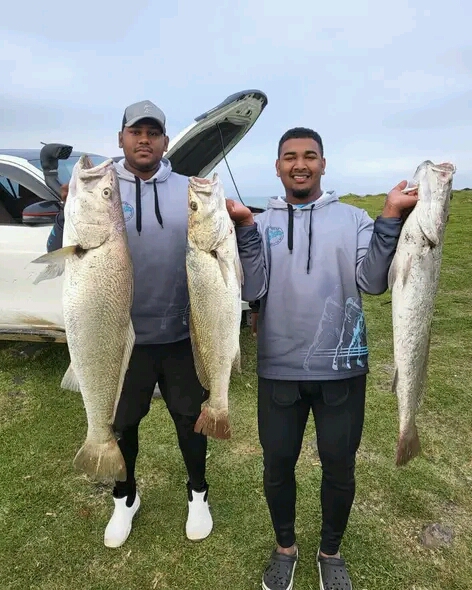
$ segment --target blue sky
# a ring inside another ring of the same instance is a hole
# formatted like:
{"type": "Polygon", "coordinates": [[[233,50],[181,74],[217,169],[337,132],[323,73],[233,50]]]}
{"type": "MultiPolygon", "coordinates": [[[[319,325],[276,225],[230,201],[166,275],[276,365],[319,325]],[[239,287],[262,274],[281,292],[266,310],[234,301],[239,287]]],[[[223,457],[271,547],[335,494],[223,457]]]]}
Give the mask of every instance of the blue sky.
{"type": "MultiPolygon", "coordinates": [[[[360,194],[388,191],[398,181],[409,178],[423,159],[450,160],[457,165],[454,188],[472,187],[472,48],[470,33],[472,8],[459,0],[421,2],[417,0],[386,2],[334,0],[323,4],[307,0],[286,3],[248,0],[226,4],[210,0],[130,3],[84,0],[70,4],[52,0],[47,3],[9,3],[2,9],[0,67],[2,81],[0,147],[39,147],[39,141],[60,141],[74,145],[76,149],[118,156],[117,137],[124,106],[138,100],[151,99],[166,112],[171,139],[197,116],[238,90],[257,88],[268,94],[269,104],[255,125],[228,158],[242,197],[283,194],[274,167],[278,139],[287,128],[297,125],[312,127],[324,138],[327,172],[322,185],[341,194],[352,192],[360,194]]],[[[224,164],[218,166],[229,196],[236,195],[224,164]]]]}

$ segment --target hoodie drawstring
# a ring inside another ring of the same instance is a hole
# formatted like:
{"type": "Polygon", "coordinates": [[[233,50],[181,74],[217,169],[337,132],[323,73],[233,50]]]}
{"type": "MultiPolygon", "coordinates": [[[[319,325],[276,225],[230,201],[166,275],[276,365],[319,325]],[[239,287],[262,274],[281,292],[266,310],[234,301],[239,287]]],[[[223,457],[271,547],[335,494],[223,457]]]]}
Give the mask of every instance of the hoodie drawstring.
{"type": "Polygon", "coordinates": [[[310,209],[309,226],[309,235],[308,252],[307,269],[307,273],[308,275],[310,271],[311,251],[312,231],[312,215],[315,204],[313,204],[310,209]]]}
{"type": "Polygon", "coordinates": [[[139,236],[142,228],[141,205],[141,194],[140,179],[135,175],[136,193],[136,228],[139,236]]]}
{"type": "Polygon", "coordinates": [[[293,206],[289,203],[287,204],[288,208],[288,248],[290,252],[291,255],[293,251],[293,206]]]}
{"type": "Polygon", "coordinates": [[[163,228],[163,222],[159,207],[159,203],[157,187],[156,183],[157,183],[156,179],[154,179],[153,185],[154,189],[155,205],[155,211],[156,217],[158,221],[162,228],[163,228]]]}
{"type": "MultiPolygon", "coordinates": [[[[142,218],[141,195],[141,182],[139,178],[135,175],[136,195],[136,228],[139,236],[141,234],[142,226],[142,218]]],[[[157,181],[158,180],[154,179],[153,184],[154,191],[155,211],[156,217],[158,221],[163,229],[163,221],[159,206],[159,201],[157,187],[157,181]]]]}
{"type": "MultiPolygon", "coordinates": [[[[293,252],[293,213],[293,206],[289,203],[287,203],[288,213],[288,248],[291,255],[293,252]]],[[[312,215],[315,204],[314,202],[310,208],[309,225],[308,248],[308,253],[306,271],[308,275],[310,272],[311,252],[312,232],[312,215]]]]}

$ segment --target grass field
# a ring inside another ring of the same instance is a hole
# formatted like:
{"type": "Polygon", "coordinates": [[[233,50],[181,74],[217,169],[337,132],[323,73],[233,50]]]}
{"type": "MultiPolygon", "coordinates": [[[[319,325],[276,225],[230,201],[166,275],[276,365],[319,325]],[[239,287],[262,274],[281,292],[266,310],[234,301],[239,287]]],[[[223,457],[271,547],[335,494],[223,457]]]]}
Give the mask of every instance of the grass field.
{"type": "MultiPolygon", "coordinates": [[[[58,388],[69,359],[64,345],[48,345],[35,357],[26,359],[17,353],[24,345],[0,343],[0,450],[2,481],[0,485],[0,588],[15,590],[142,590],[250,590],[260,588],[261,573],[274,542],[262,488],[262,465],[256,425],[255,343],[246,329],[242,336],[243,374],[234,379],[230,398],[234,435],[230,442],[209,441],[208,474],[215,527],[210,538],[194,545],[183,536],[186,511],[185,475],[172,424],[161,399],[154,401],[150,414],[142,424],[138,469],[142,506],[127,544],[115,551],[103,547],[103,533],[113,505],[108,487],[91,484],[72,469],[72,460],[86,433],[86,421],[80,396],[58,388]]],[[[357,466],[357,495],[342,549],[349,566],[355,590],[470,590],[472,586],[472,400],[470,381],[472,330],[472,260],[470,253],[472,218],[472,192],[458,191],[452,203],[434,322],[429,373],[429,388],[418,419],[424,454],[400,470],[394,464],[398,420],[396,399],[389,391],[392,373],[392,340],[390,296],[364,297],[369,335],[371,372],[369,377],[366,424],[357,466]],[[435,522],[454,531],[451,545],[427,549],[422,542],[422,528],[435,522]]],[[[314,564],[320,524],[319,492],[320,467],[312,447],[314,428],[310,421],[297,470],[298,484],[297,529],[301,555],[295,585],[298,590],[318,590],[314,564]]],[[[345,199],[367,209],[373,217],[382,209],[383,196],[345,199]]]]}

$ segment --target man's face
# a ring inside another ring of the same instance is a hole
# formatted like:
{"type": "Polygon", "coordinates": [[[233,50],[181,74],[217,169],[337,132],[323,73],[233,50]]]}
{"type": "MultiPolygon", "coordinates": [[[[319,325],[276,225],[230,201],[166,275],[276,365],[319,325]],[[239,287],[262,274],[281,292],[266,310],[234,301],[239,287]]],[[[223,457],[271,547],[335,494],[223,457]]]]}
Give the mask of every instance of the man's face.
{"type": "Polygon", "coordinates": [[[276,162],[276,172],[280,179],[288,194],[296,198],[304,199],[315,194],[320,189],[321,177],[324,172],[326,164],[325,158],[321,157],[321,151],[320,147],[316,141],[310,138],[298,138],[286,140],[282,145],[280,155],[276,162]]]}
{"type": "Polygon", "coordinates": [[[119,134],[119,147],[123,149],[124,155],[129,165],[135,169],[144,172],[156,169],[164,153],[167,149],[169,140],[167,136],[162,132],[162,128],[155,121],[148,119],[144,119],[129,127],[125,127],[119,134]]]}

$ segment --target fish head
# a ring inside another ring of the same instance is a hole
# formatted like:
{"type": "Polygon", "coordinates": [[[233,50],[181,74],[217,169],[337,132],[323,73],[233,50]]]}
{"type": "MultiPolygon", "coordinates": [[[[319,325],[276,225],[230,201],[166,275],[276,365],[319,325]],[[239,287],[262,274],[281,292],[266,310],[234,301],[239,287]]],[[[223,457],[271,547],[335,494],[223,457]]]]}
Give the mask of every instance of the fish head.
{"type": "Polygon", "coordinates": [[[98,247],[106,241],[115,230],[119,228],[120,223],[124,226],[118,180],[113,161],[109,159],[95,166],[85,153],[80,158],[73,170],[69,187],[69,191],[64,211],[66,220],[72,229],[78,244],[85,250],[98,247]]]}
{"type": "Polygon", "coordinates": [[[215,249],[219,243],[223,240],[230,230],[232,223],[228,213],[222,184],[216,172],[211,179],[189,177],[188,198],[188,230],[189,240],[195,244],[198,248],[209,252],[215,249]]]}

